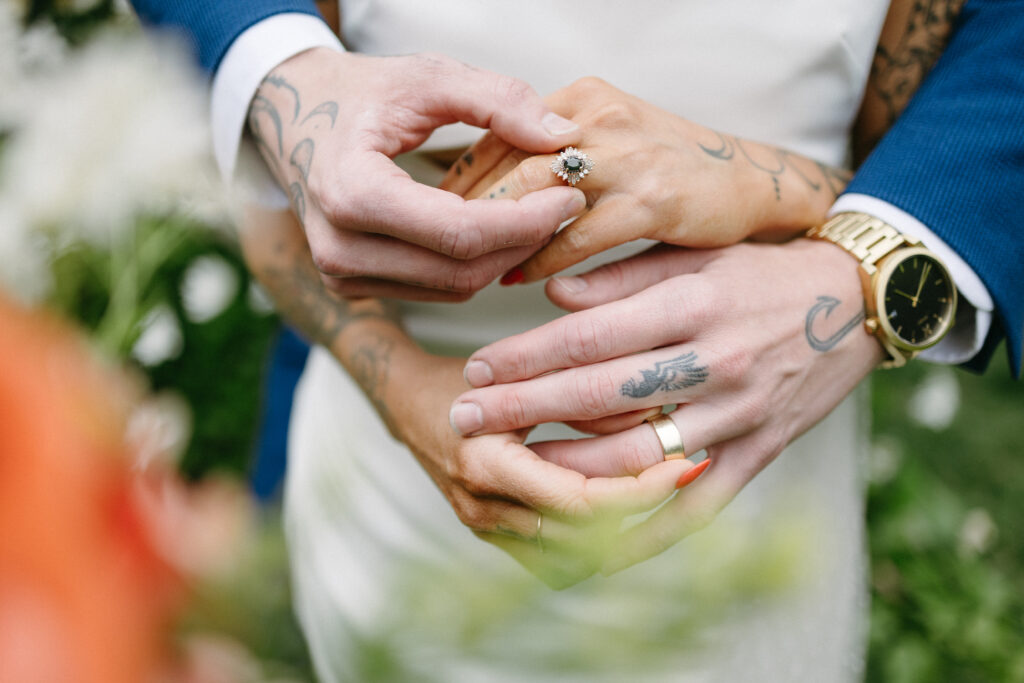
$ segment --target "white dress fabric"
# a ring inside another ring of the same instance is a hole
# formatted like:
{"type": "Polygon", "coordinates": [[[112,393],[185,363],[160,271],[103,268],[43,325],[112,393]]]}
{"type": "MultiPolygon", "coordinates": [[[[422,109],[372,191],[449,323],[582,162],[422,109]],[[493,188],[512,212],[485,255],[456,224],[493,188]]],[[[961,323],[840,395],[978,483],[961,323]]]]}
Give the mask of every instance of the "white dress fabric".
{"type": "MultiPolygon", "coordinates": [[[[647,562],[610,577],[594,577],[566,591],[551,592],[500,550],[472,536],[407,449],[392,439],[361,392],[325,350],[315,349],[299,386],[292,421],[285,514],[298,616],[322,681],[857,681],[862,675],[866,605],[860,465],[866,440],[861,397],[855,395],[789,448],[735,499],[710,527],[647,562]],[[774,593],[762,589],[781,581],[788,587],[774,593]]],[[[735,0],[536,2],[501,3],[466,0],[344,0],[341,5],[343,39],[349,49],[374,55],[439,51],[480,67],[523,78],[544,94],[591,74],[678,115],[729,133],[784,146],[830,164],[841,164],[887,6],[878,0],[735,0]]],[[[469,351],[496,339],[537,326],[559,314],[537,286],[486,289],[465,305],[407,305],[409,330],[425,344],[469,351]]],[[[455,125],[438,132],[428,144],[438,148],[470,143],[480,132],[455,125]]],[[[413,157],[406,166],[418,179],[432,180],[413,157]]],[[[602,256],[604,260],[638,249],[635,245],[602,256]]]]}

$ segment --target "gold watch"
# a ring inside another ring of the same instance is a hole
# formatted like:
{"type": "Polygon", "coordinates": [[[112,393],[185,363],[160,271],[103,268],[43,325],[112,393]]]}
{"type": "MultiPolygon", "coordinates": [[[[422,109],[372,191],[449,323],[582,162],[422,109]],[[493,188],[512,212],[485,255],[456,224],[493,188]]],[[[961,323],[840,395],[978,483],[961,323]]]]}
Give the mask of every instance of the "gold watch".
{"type": "Polygon", "coordinates": [[[939,258],[916,239],[904,235],[891,225],[864,213],[850,212],[838,214],[823,225],[809,230],[808,237],[831,241],[852,254],[860,263],[859,271],[865,298],[865,330],[877,337],[890,357],[882,367],[900,367],[921,351],[938,343],[953,326],[957,302],[957,290],[948,270],[939,258]]]}

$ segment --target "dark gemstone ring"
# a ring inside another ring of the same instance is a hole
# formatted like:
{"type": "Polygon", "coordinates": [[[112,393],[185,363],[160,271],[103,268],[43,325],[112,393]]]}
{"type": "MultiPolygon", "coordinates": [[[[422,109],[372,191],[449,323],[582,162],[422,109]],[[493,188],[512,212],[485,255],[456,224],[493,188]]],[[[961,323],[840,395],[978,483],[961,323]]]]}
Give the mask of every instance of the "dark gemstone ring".
{"type": "Polygon", "coordinates": [[[595,164],[586,154],[573,147],[567,147],[551,162],[551,170],[564,181],[573,186],[592,171],[595,164]]]}

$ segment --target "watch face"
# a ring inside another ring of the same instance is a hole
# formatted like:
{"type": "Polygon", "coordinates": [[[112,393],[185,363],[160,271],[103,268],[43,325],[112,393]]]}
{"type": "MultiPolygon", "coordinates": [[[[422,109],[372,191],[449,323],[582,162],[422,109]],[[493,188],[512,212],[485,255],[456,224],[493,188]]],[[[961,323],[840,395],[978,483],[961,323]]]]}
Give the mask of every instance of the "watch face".
{"type": "Polygon", "coordinates": [[[885,287],[881,290],[878,309],[880,321],[894,343],[903,348],[914,350],[926,348],[938,342],[952,325],[956,301],[956,290],[948,271],[941,262],[925,249],[915,248],[899,252],[885,264],[885,271],[879,272],[885,287]]]}

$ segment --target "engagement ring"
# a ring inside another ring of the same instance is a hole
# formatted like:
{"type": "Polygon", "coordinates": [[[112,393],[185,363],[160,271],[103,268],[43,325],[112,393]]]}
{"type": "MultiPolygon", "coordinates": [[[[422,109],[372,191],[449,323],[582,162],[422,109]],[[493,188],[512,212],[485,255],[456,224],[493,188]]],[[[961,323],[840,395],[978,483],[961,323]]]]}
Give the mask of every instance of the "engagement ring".
{"type": "Polygon", "coordinates": [[[556,175],[573,186],[592,171],[595,164],[587,155],[573,147],[568,147],[559,154],[552,162],[551,169],[556,175]]]}

